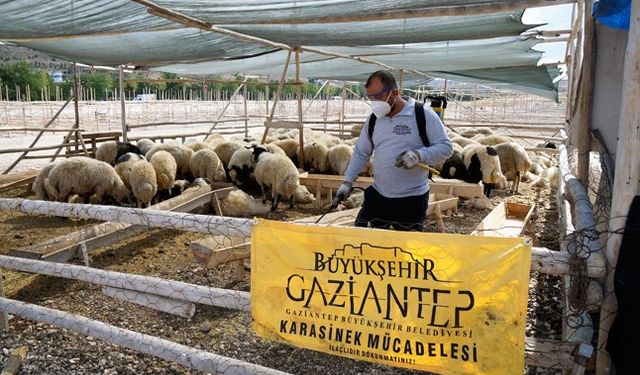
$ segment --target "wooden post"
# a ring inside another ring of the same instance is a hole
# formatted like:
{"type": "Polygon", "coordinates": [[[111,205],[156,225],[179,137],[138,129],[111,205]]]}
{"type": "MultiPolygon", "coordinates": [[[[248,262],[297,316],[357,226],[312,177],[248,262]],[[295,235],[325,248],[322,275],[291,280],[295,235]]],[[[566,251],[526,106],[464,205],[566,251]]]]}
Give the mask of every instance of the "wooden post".
{"type": "Polygon", "coordinates": [[[399,86],[399,92],[401,96],[402,94],[403,89],[404,73],[404,69],[400,69],[399,86]]]}
{"type": "Polygon", "coordinates": [[[270,86],[269,87],[270,80],[270,76],[268,75],[267,74],[265,88],[266,109],[265,113],[265,117],[269,115],[269,106],[270,86]]]}
{"type": "Polygon", "coordinates": [[[79,96],[79,88],[77,68],[77,64],[75,62],[73,65],[73,79],[74,101],[74,115],[75,117],[74,128],[79,128],[79,96]]]}
{"type": "Polygon", "coordinates": [[[607,243],[606,257],[607,261],[607,276],[605,284],[605,298],[601,306],[596,369],[597,374],[607,374],[612,373],[610,358],[605,349],[609,331],[617,310],[617,301],[614,294],[613,281],[614,273],[622,237],[622,233],[630,205],[634,197],[638,192],[640,173],[640,114],[636,108],[640,100],[640,46],[640,2],[633,0],[631,7],[630,26],[625,57],[624,71],[617,145],[616,152],[616,160],[609,227],[610,234],[607,243]]]}
{"type": "Polygon", "coordinates": [[[473,87],[473,106],[472,123],[474,123],[475,125],[476,119],[476,113],[477,105],[476,107],[477,97],[477,85],[474,84],[473,87]]]}
{"type": "MultiPolygon", "coordinates": [[[[247,96],[248,92],[247,87],[247,83],[243,84],[243,100],[244,118],[245,116],[244,125],[244,130],[245,138],[248,137],[248,119],[247,100],[247,96]]],[[[244,80],[245,82],[247,78],[245,76],[244,80]]]]}
{"type": "Polygon", "coordinates": [[[300,55],[301,51],[300,48],[295,48],[295,57],[296,71],[295,75],[296,83],[296,97],[297,103],[298,121],[299,137],[300,159],[300,165],[305,165],[305,161],[304,144],[302,104],[302,88],[300,78],[300,55]]]}
{"type": "Polygon", "coordinates": [[[277,88],[276,94],[274,98],[270,113],[266,123],[265,130],[262,138],[261,143],[265,142],[271,123],[272,123],[276,108],[282,89],[286,76],[290,60],[291,55],[291,51],[289,50],[285,64],[283,70],[282,75],[277,88]]]}
{"type": "Polygon", "coordinates": [[[577,173],[578,177],[586,187],[588,187],[589,169],[589,157],[591,141],[591,126],[593,95],[593,86],[595,70],[595,44],[594,19],[592,15],[591,16],[594,0],[585,0],[584,55],[580,82],[581,82],[578,99],[579,101],[579,122],[572,126],[577,126],[578,136],[578,158],[577,173]]]}
{"type": "MultiPolygon", "coordinates": [[[[8,316],[7,312],[1,309],[0,310],[0,332],[7,330],[9,328],[8,323],[8,316]]],[[[0,268],[0,297],[4,298],[5,297],[4,290],[4,285],[2,273],[2,271],[0,268]]]]}
{"type": "Polygon", "coordinates": [[[123,67],[121,64],[118,71],[119,73],[119,86],[120,102],[121,118],[122,136],[123,142],[128,142],[126,123],[126,113],[124,83],[124,78],[123,67]]]}

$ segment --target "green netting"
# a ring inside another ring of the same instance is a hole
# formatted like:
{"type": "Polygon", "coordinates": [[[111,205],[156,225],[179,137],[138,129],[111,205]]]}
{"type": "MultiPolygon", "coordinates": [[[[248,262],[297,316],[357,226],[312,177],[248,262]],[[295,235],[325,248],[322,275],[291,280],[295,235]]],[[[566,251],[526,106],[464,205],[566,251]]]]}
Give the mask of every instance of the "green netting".
{"type": "MultiPolygon", "coordinates": [[[[480,79],[540,90],[549,89],[548,78],[540,85],[539,77],[517,69],[506,72],[509,67],[535,68],[541,53],[530,50],[536,40],[516,36],[531,27],[521,23],[522,11],[461,17],[432,17],[334,23],[308,23],[324,18],[348,16],[374,16],[391,12],[415,12],[441,6],[513,3],[513,0],[404,0],[384,1],[378,0],[216,1],[158,0],[156,4],[232,30],[291,45],[318,46],[326,50],[370,58],[400,69],[454,74],[464,78],[480,79]],[[494,73],[476,77],[472,74],[462,76],[459,72],[482,71],[495,68],[494,73]],[[403,44],[405,48],[390,45],[403,44]],[[422,42],[448,41],[436,43],[422,42]]],[[[38,1],[0,1],[0,39],[40,50],[66,60],[95,65],[135,64],[147,68],[191,74],[245,73],[280,76],[286,53],[265,45],[191,28],[149,14],[145,7],[131,1],[58,0],[38,1]]],[[[302,54],[302,76],[315,78],[364,80],[378,66],[306,52],[302,54]]]]}

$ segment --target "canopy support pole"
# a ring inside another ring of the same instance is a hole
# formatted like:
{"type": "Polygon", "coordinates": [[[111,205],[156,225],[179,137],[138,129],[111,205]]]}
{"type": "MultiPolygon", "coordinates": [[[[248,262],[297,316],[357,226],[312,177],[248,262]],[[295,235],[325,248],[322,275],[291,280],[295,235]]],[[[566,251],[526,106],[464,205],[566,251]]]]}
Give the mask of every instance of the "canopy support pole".
{"type": "Polygon", "coordinates": [[[296,47],[295,52],[295,60],[296,70],[295,77],[297,86],[296,87],[297,106],[298,116],[299,141],[300,155],[300,165],[305,165],[305,156],[303,144],[304,144],[303,123],[302,98],[302,87],[300,77],[300,57],[301,49],[296,47]]]}
{"type": "Polygon", "coordinates": [[[126,119],[125,96],[124,92],[123,67],[121,64],[119,67],[119,90],[120,98],[121,116],[122,136],[123,142],[128,142],[126,119]]]}
{"type": "MultiPolygon", "coordinates": [[[[262,138],[260,143],[262,144],[265,143],[268,132],[272,123],[276,108],[282,89],[285,80],[289,65],[292,51],[289,50],[287,56],[280,81],[279,81],[276,93],[274,96],[272,107],[266,122],[265,126],[265,130],[262,138]]],[[[302,145],[299,146],[302,148],[302,145]]]]}
{"type": "MultiPolygon", "coordinates": [[[[211,133],[218,123],[218,120],[220,120],[230,105],[234,100],[234,99],[239,92],[246,84],[247,79],[245,78],[240,85],[234,92],[227,102],[225,106],[217,118],[213,123],[212,127],[209,129],[208,133],[211,133]]],[[[205,138],[206,140],[206,135],[205,138]]]]}
{"type": "Polygon", "coordinates": [[[592,116],[593,90],[595,70],[595,46],[594,18],[591,14],[594,2],[593,0],[585,0],[585,15],[583,60],[580,79],[581,83],[578,96],[579,104],[579,110],[578,121],[575,125],[578,137],[578,157],[577,174],[584,186],[588,187],[589,169],[589,159],[591,140],[591,124],[592,116]]]}
{"type": "Polygon", "coordinates": [[[308,105],[303,112],[304,113],[306,113],[313,103],[318,96],[322,91],[329,81],[325,81],[322,85],[318,90],[308,105]]]}

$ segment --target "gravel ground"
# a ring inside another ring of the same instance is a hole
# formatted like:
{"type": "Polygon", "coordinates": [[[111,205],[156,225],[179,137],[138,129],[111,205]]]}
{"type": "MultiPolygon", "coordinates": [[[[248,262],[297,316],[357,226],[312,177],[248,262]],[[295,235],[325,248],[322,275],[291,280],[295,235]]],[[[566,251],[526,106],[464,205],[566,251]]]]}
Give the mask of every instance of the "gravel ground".
{"type": "MultiPolygon", "coordinates": [[[[181,318],[110,298],[102,294],[100,287],[91,284],[50,277],[3,271],[7,297],[73,313],[120,327],[156,336],[196,348],[296,374],[404,374],[423,373],[347,359],[267,341],[256,336],[250,328],[251,316],[247,313],[199,305],[193,319],[181,318]]],[[[9,331],[0,333],[0,364],[4,363],[12,349],[26,345],[29,351],[20,373],[25,374],[201,374],[182,366],[49,325],[12,317],[9,331]]],[[[190,247],[192,241],[202,238],[202,234],[165,230],[152,230],[91,254],[92,266],[102,269],[135,273],[221,288],[249,291],[250,283],[249,272],[241,282],[235,281],[235,267],[227,264],[215,269],[204,268],[193,260],[190,247]]],[[[91,221],[29,216],[12,212],[0,212],[0,253],[39,242],[96,223],[91,221]]],[[[540,338],[560,339],[561,335],[561,283],[559,278],[533,272],[531,278],[526,334],[540,338]]],[[[537,205],[528,234],[538,246],[559,250],[558,216],[554,193],[547,188],[540,190],[531,189],[528,184],[522,183],[520,193],[514,196],[497,190],[491,199],[494,205],[503,200],[537,205]]],[[[470,233],[490,210],[477,210],[460,207],[456,216],[445,218],[446,233],[470,233]]],[[[328,203],[318,202],[299,206],[294,211],[281,211],[267,216],[272,219],[287,220],[324,213],[328,203]]],[[[528,367],[527,374],[559,374],[560,371],[528,367]]],[[[25,189],[17,189],[3,195],[29,197],[25,189]]],[[[428,221],[428,229],[435,232],[435,222],[428,221]]]]}

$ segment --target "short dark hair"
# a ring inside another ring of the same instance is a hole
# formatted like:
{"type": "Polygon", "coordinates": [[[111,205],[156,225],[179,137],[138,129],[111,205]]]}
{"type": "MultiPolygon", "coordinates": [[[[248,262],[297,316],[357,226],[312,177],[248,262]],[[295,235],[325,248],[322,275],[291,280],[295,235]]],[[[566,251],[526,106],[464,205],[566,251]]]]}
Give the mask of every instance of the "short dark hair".
{"type": "Polygon", "coordinates": [[[368,88],[370,85],[372,80],[376,78],[380,80],[380,81],[384,87],[390,87],[396,90],[397,86],[396,81],[393,75],[389,71],[383,70],[378,70],[370,75],[365,84],[365,88],[368,88]]]}

